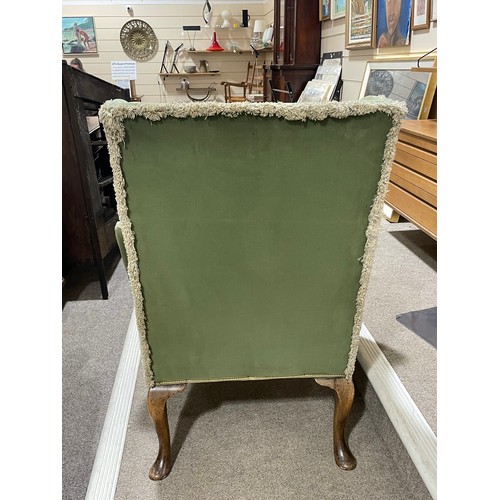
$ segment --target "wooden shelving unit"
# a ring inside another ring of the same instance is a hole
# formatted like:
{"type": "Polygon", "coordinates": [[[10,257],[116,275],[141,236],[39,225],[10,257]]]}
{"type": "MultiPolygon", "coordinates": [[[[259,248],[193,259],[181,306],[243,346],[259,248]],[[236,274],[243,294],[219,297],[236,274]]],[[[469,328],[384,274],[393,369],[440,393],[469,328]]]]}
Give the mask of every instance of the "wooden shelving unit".
{"type": "Polygon", "coordinates": [[[190,73],[186,72],[179,72],[167,73],[163,72],[158,74],[162,77],[188,77],[195,76],[193,77],[200,76],[213,76],[220,75],[220,71],[218,69],[217,71],[199,72],[190,73]]]}

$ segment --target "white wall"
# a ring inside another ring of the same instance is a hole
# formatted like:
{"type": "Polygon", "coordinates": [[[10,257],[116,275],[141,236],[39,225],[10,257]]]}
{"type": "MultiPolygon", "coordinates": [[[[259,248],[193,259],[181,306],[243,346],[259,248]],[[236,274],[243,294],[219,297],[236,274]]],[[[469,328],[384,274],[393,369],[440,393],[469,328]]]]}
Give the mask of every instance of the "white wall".
{"type": "MultiPolygon", "coordinates": [[[[163,102],[167,100],[187,100],[186,94],[176,91],[181,77],[173,76],[163,79],[159,75],[166,40],[175,47],[183,41],[185,49],[189,48],[189,38],[182,34],[182,25],[203,25],[202,11],[205,0],[88,0],[63,0],[62,15],[67,17],[76,16],[94,16],[98,54],[79,56],[87,71],[107,81],[111,81],[111,62],[130,60],[121,47],[119,37],[122,26],[131,19],[138,18],[148,23],[154,30],[159,42],[158,53],[148,62],[137,62],[138,79],[136,83],[137,95],[143,95],[143,102],[163,102]],[[127,12],[126,5],[132,5],[133,16],[127,12]]],[[[429,29],[412,32],[411,44],[406,47],[378,49],[345,50],[345,18],[323,21],[321,52],[343,51],[343,77],[344,83],[343,100],[358,100],[360,87],[367,61],[379,57],[394,57],[423,54],[437,47],[437,22],[432,22],[429,29]]],[[[185,50],[178,65],[180,71],[183,63],[191,60],[199,65],[199,59],[208,59],[210,69],[220,69],[220,74],[213,76],[189,76],[192,87],[206,87],[215,81],[220,101],[223,94],[221,80],[240,81],[245,79],[247,61],[253,57],[251,53],[235,54],[228,51],[205,54],[191,53],[185,50]]],[[[273,23],[273,0],[235,0],[227,3],[211,0],[213,10],[212,25],[221,24],[220,12],[225,9],[232,11],[234,23],[240,23],[242,8],[248,9],[251,17],[250,27],[256,19],[264,19],[267,24],[273,23]]],[[[232,30],[217,30],[218,42],[227,48],[232,40],[244,49],[248,49],[252,31],[251,27],[232,30]]],[[[204,28],[196,33],[195,46],[199,51],[209,47],[213,30],[204,28]]],[[[270,54],[261,52],[260,61],[270,60],[270,54]]],[[[66,56],[68,62],[73,57],[66,56]]]]}
{"type": "Polygon", "coordinates": [[[437,21],[431,22],[431,28],[411,32],[410,46],[379,49],[359,49],[349,50],[345,48],[345,17],[339,19],[322,21],[322,53],[326,52],[343,51],[343,68],[342,77],[344,81],[342,100],[355,100],[359,98],[359,93],[367,61],[382,57],[402,57],[412,55],[420,56],[437,47],[437,21]]]}
{"type": "MultiPolygon", "coordinates": [[[[204,25],[202,14],[204,0],[151,0],[147,3],[139,0],[106,0],[89,0],[85,2],[63,0],[62,17],[93,16],[94,20],[98,53],[85,55],[79,54],[63,56],[68,62],[74,57],[80,57],[86,71],[111,83],[111,61],[131,61],[124,52],[119,39],[122,26],[131,19],[140,19],[150,24],[158,39],[159,45],[158,52],[151,60],[137,63],[136,93],[143,96],[142,102],[164,102],[168,100],[189,100],[184,93],[176,91],[179,86],[180,76],[170,76],[164,79],[159,76],[165,46],[167,39],[175,49],[182,41],[184,45],[183,49],[188,49],[190,45],[187,34],[182,34],[182,25],[204,25]],[[127,12],[126,5],[132,6],[133,16],[127,12]]],[[[229,9],[233,15],[232,22],[239,24],[242,19],[242,9],[248,9],[251,19],[248,28],[239,28],[231,30],[217,29],[217,39],[220,45],[226,48],[233,42],[249,52],[242,54],[229,52],[199,53],[183,50],[177,66],[181,72],[183,64],[191,61],[198,65],[201,58],[209,61],[209,69],[220,70],[218,75],[197,75],[188,77],[192,87],[207,87],[215,81],[219,100],[223,100],[223,88],[219,83],[224,80],[241,81],[245,79],[247,62],[254,57],[250,51],[249,43],[252,33],[253,22],[260,18],[271,24],[273,15],[272,0],[244,1],[237,0],[233,3],[218,3],[212,0],[213,13],[211,26],[223,24],[220,15],[223,9],[229,9]]],[[[210,46],[212,34],[214,30],[202,27],[201,31],[196,33],[194,47],[200,51],[210,46]]],[[[261,52],[260,59],[262,63],[266,54],[261,52]]]]}

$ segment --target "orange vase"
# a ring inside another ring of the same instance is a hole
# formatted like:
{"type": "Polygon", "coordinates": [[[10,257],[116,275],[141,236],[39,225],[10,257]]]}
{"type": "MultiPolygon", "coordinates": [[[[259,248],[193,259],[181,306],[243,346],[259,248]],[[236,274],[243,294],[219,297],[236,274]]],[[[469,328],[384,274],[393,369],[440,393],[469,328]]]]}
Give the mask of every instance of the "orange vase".
{"type": "Polygon", "coordinates": [[[217,41],[216,32],[214,31],[212,39],[212,43],[211,43],[210,47],[207,48],[208,51],[223,51],[224,49],[219,45],[217,41]]]}

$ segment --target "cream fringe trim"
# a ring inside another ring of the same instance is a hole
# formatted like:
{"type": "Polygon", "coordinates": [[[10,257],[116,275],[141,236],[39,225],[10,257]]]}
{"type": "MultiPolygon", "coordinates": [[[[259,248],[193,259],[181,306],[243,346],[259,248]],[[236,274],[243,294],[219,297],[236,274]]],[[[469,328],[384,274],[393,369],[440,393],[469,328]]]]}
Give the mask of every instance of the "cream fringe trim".
{"type": "Polygon", "coordinates": [[[127,207],[125,183],[121,169],[120,143],[125,141],[125,133],[124,120],[139,117],[152,121],[157,121],[167,117],[182,118],[206,118],[217,115],[233,118],[241,115],[272,116],[294,121],[302,121],[311,120],[320,121],[330,117],[341,119],[353,116],[359,116],[382,111],[392,117],[393,124],[387,136],[378,188],[369,216],[364,253],[361,259],[362,268],[348,362],[344,374],[348,381],[352,379],[357,355],[364,303],[378,237],[384,202],[388,187],[390,172],[395,153],[401,121],[406,115],[406,104],[381,98],[367,101],[292,104],[274,103],[220,103],[216,102],[188,103],[131,103],[121,100],[106,101],[100,108],[99,117],[106,135],[113,174],[118,213],[122,228],[124,244],[128,258],[128,265],[127,269],[133,296],[141,349],[141,357],[147,385],[152,388],[159,383],[154,378],[150,348],[147,339],[147,328],[137,255],[135,247],[135,239],[127,207]]]}

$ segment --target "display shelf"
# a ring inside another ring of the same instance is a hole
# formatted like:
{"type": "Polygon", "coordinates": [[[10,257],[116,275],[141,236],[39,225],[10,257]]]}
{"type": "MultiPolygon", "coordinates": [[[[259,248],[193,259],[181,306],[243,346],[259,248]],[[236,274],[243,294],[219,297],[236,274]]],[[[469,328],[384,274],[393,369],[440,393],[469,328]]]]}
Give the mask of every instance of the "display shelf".
{"type": "Polygon", "coordinates": [[[98,179],[98,182],[99,188],[102,188],[111,184],[112,184],[113,180],[113,176],[111,175],[109,175],[102,178],[103,179],[98,179]]]}
{"type": "MultiPolygon", "coordinates": [[[[225,48],[223,51],[211,50],[199,50],[197,49],[194,51],[187,50],[186,53],[190,54],[247,54],[251,54],[255,51],[251,48],[245,49],[238,48],[234,49],[229,49],[225,48]]],[[[273,48],[257,48],[257,52],[273,52],[273,48]]]]}
{"type": "Polygon", "coordinates": [[[199,72],[189,73],[185,72],[173,73],[159,73],[159,76],[164,77],[174,77],[178,76],[181,77],[202,76],[210,76],[219,75],[220,71],[218,70],[216,71],[199,72]]]}
{"type": "Polygon", "coordinates": [[[203,54],[237,54],[252,53],[252,49],[243,49],[238,48],[234,49],[225,49],[221,51],[222,50],[204,50],[186,51],[188,55],[203,54]]]}
{"type": "Polygon", "coordinates": [[[87,116],[86,119],[89,132],[89,134],[91,134],[100,128],[100,125],[99,120],[97,116],[87,116]]]}
{"type": "Polygon", "coordinates": [[[201,88],[195,88],[189,87],[188,89],[176,88],[176,92],[181,92],[195,94],[203,94],[216,92],[216,88],[212,87],[201,88]]]}

